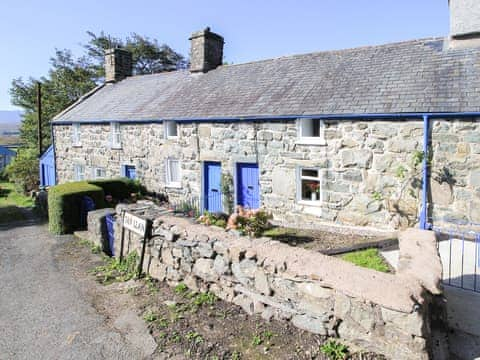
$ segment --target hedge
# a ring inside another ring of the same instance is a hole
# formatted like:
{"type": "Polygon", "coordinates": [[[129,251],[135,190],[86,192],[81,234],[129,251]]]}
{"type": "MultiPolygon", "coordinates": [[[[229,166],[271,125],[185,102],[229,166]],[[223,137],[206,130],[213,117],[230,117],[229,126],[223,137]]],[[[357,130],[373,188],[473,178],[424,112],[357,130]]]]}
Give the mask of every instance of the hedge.
{"type": "Polygon", "coordinates": [[[117,200],[121,200],[128,199],[132,193],[144,193],[145,189],[139,182],[131,179],[125,178],[117,178],[113,179],[109,179],[93,180],[88,181],[88,183],[102,188],[105,194],[106,195],[110,195],[117,200]]]}
{"type": "Polygon", "coordinates": [[[49,231],[55,234],[60,234],[71,233],[76,230],[80,229],[82,197],[88,196],[94,200],[96,209],[104,208],[104,190],[100,187],[85,181],[61,184],[51,187],[48,192],[49,231]]]}

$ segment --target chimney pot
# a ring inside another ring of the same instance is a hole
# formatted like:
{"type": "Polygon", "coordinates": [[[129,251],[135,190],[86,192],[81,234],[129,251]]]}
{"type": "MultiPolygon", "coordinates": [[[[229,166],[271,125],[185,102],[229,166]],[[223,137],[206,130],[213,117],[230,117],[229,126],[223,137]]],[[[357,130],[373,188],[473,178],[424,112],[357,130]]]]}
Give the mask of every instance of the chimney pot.
{"type": "Polygon", "coordinates": [[[124,49],[116,47],[118,48],[112,48],[105,51],[105,83],[111,83],[120,81],[127,77],[132,75],[132,54],[128,51],[124,49]]]}
{"type": "Polygon", "coordinates": [[[199,72],[204,72],[204,73],[216,68],[222,64],[223,60],[223,49],[224,41],[223,37],[215,33],[211,32],[210,27],[206,27],[204,30],[193,33],[189,39],[191,41],[190,62],[190,70],[192,73],[199,72]]]}

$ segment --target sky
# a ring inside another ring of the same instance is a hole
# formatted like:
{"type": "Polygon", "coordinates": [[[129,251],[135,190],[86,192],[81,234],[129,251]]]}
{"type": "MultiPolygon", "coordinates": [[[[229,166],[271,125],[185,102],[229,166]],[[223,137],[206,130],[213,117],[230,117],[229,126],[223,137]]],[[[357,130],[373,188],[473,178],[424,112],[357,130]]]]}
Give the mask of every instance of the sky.
{"type": "Polygon", "coordinates": [[[194,31],[207,27],[225,37],[225,62],[240,63],[280,56],[387,43],[415,39],[448,35],[449,21],[447,0],[236,0],[184,0],[180,1],[150,0],[0,0],[0,43],[2,47],[0,58],[0,110],[16,110],[10,102],[9,89],[13,78],[39,77],[48,74],[49,60],[57,49],[71,49],[75,55],[82,55],[82,44],[88,41],[87,31],[98,33],[102,30],[116,37],[124,37],[133,32],[155,38],[188,57],[189,49],[188,36],[194,31]]]}

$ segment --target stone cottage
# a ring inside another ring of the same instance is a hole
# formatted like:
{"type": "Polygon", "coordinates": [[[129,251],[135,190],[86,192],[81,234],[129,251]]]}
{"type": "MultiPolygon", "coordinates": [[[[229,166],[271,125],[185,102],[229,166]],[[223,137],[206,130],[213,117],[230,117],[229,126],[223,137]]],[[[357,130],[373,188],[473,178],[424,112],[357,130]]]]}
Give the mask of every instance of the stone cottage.
{"type": "Polygon", "coordinates": [[[56,175],[58,183],[89,178],[126,176],[138,178],[150,191],[163,194],[175,201],[197,200],[201,208],[211,211],[224,211],[237,204],[252,208],[265,207],[280,222],[305,226],[326,222],[389,228],[410,226],[420,221],[421,226],[454,219],[480,223],[480,21],[480,3],[476,0],[450,0],[451,28],[449,36],[343,50],[312,53],[232,65],[222,65],[224,39],[208,29],[191,34],[190,69],[150,75],[132,76],[132,57],[124,49],[111,49],[105,53],[106,81],[55,117],[52,121],[56,162],[56,175]]]}

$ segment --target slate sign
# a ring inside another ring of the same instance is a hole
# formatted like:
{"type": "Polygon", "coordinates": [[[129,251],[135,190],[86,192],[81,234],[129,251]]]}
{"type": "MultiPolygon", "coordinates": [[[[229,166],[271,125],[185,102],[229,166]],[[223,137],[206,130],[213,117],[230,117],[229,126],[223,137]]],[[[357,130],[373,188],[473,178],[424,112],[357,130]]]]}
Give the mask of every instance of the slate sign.
{"type": "Polygon", "coordinates": [[[123,226],[127,229],[143,237],[146,236],[147,228],[147,220],[134,215],[130,213],[126,212],[124,216],[123,226]]]}

